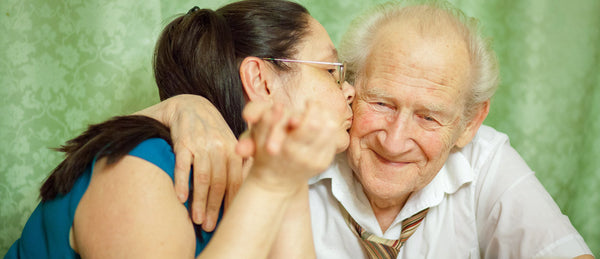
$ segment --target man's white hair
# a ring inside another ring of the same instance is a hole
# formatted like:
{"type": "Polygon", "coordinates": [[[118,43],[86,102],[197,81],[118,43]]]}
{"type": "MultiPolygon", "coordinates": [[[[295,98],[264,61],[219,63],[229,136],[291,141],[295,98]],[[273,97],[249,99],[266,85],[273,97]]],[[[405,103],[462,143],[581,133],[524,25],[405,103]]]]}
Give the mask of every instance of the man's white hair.
{"type": "Polygon", "coordinates": [[[446,2],[436,1],[403,1],[389,2],[378,6],[351,22],[350,28],[343,37],[340,48],[340,56],[347,64],[347,81],[354,84],[357,75],[364,71],[367,57],[370,53],[377,30],[390,22],[403,20],[407,18],[418,21],[425,30],[436,29],[436,23],[447,22],[456,29],[458,36],[464,39],[467,46],[470,57],[472,72],[471,81],[471,96],[467,100],[467,110],[471,110],[473,106],[490,99],[496,91],[499,81],[499,71],[496,57],[490,46],[490,41],[482,37],[478,29],[477,20],[466,16],[458,9],[446,2]]]}

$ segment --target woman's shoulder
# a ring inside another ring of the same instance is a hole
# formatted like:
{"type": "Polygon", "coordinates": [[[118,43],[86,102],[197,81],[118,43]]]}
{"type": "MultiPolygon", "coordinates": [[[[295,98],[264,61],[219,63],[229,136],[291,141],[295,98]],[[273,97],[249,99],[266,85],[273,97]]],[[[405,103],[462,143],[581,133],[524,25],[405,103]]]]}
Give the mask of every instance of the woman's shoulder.
{"type": "Polygon", "coordinates": [[[185,257],[181,253],[192,256],[194,251],[195,234],[186,207],[179,202],[174,191],[172,178],[164,174],[174,170],[174,156],[169,144],[161,138],[149,138],[140,142],[123,157],[113,163],[109,163],[107,158],[100,159],[95,164],[90,184],[75,213],[73,228],[77,252],[84,254],[92,253],[101,257],[113,257],[120,254],[126,257],[144,258],[153,255],[159,257],[169,255],[176,257],[185,257]],[[154,244],[170,244],[158,247],[154,244]]]}
{"type": "Polygon", "coordinates": [[[139,144],[128,153],[128,155],[134,156],[145,160],[155,165],[164,171],[173,179],[174,174],[175,162],[175,156],[171,145],[165,140],[161,138],[151,138],[146,140],[145,140],[139,144]]]}

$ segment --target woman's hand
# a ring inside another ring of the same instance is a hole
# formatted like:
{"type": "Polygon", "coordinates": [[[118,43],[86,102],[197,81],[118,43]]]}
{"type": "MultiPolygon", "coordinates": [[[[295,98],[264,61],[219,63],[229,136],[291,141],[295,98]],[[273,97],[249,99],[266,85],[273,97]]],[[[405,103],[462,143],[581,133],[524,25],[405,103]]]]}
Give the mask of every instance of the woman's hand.
{"type": "Polygon", "coordinates": [[[247,138],[241,139],[237,148],[240,154],[247,155],[254,152],[253,164],[250,173],[259,178],[266,188],[271,188],[279,190],[293,190],[306,185],[309,178],[325,170],[332,161],[336,150],[335,143],[331,141],[333,133],[335,135],[336,126],[332,117],[325,107],[318,107],[313,103],[308,103],[305,110],[300,114],[292,114],[280,105],[272,105],[257,103],[248,103],[243,114],[251,128],[247,138]]]}
{"type": "Polygon", "coordinates": [[[234,152],[237,141],[234,135],[216,108],[207,100],[201,96],[191,95],[178,95],[141,111],[135,114],[148,116],[158,120],[170,128],[176,156],[175,181],[175,189],[180,201],[184,202],[188,199],[189,187],[189,171],[193,163],[193,186],[192,219],[197,224],[202,224],[202,228],[206,231],[211,231],[215,228],[224,194],[225,194],[225,208],[233,200],[242,182],[242,159],[234,152]]]}

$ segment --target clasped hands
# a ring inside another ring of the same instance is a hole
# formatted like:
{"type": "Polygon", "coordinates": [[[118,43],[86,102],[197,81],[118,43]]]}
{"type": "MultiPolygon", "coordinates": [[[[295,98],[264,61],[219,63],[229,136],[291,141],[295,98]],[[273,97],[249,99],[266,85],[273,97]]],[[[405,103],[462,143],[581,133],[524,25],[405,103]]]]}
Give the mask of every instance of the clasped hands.
{"type": "Polygon", "coordinates": [[[175,179],[175,190],[181,202],[185,202],[188,197],[191,164],[193,164],[193,185],[192,220],[206,231],[211,231],[215,228],[222,202],[225,201],[225,209],[231,203],[247,174],[253,174],[266,190],[281,192],[292,192],[307,184],[308,179],[326,169],[333,159],[336,149],[335,144],[331,140],[336,128],[332,114],[324,107],[319,107],[313,103],[307,103],[303,111],[293,111],[280,104],[273,104],[265,102],[250,102],[244,107],[243,116],[250,128],[241,135],[238,141],[219,112],[203,97],[192,95],[178,95],[137,113],[152,117],[170,126],[176,158],[175,179]]]}

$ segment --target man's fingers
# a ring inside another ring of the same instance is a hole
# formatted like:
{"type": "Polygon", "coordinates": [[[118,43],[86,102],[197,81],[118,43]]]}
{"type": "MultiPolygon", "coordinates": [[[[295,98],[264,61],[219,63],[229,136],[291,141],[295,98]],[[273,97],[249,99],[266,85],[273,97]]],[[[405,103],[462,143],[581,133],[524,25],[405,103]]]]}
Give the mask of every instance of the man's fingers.
{"type": "Polygon", "coordinates": [[[207,155],[202,156],[198,156],[194,157],[194,161],[193,184],[194,188],[193,193],[193,201],[191,205],[192,209],[192,215],[193,221],[197,224],[202,224],[205,218],[206,204],[208,195],[208,191],[211,180],[211,165],[207,155]]]}
{"type": "Polygon", "coordinates": [[[213,165],[206,209],[206,217],[203,223],[203,229],[208,232],[210,232],[214,230],[225,192],[227,184],[227,161],[220,159],[223,148],[213,147],[210,153],[210,159],[213,165]]]}
{"type": "Polygon", "coordinates": [[[178,198],[182,203],[186,201],[189,193],[189,174],[191,166],[192,158],[192,153],[188,149],[175,147],[175,151],[176,157],[174,174],[175,186],[175,190],[178,198]]]}

